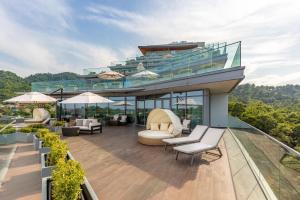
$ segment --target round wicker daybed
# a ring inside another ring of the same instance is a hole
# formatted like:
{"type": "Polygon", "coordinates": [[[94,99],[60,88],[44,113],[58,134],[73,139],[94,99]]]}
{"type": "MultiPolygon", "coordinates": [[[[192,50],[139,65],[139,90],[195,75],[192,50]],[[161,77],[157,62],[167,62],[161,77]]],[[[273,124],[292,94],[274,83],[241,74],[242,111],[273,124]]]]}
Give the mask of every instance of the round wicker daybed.
{"type": "Polygon", "coordinates": [[[182,126],[179,117],[174,114],[171,110],[165,109],[153,109],[149,114],[147,120],[146,126],[146,130],[145,130],[138,132],[138,141],[143,144],[148,145],[164,145],[163,139],[176,137],[180,135],[181,135],[182,130],[182,126]],[[159,129],[153,129],[154,125],[158,125],[159,129]]]}

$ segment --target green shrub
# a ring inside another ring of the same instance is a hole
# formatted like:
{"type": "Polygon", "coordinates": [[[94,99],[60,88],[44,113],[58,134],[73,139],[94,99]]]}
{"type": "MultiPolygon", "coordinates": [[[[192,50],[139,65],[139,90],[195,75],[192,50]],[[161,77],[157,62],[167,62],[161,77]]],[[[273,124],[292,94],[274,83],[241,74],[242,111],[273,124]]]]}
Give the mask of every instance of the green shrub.
{"type": "Polygon", "coordinates": [[[1,134],[11,134],[16,132],[16,129],[12,127],[8,127],[0,133],[1,134]]]}
{"type": "Polygon", "coordinates": [[[54,126],[64,126],[65,125],[65,121],[56,121],[54,124],[54,126]]]}
{"type": "Polygon", "coordinates": [[[37,132],[36,136],[41,139],[43,139],[44,135],[48,133],[49,133],[49,129],[43,128],[45,129],[39,129],[37,132]]]}
{"type": "Polygon", "coordinates": [[[64,159],[60,159],[57,164],[52,176],[52,185],[53,187],[52,196],[54,200],[78,200],[80,195],[81,189],[80,185],[84,183],[84,172],[79,162],[73,160],[69,160],[65,163],[64,159]]]}
{"type": "Polygon", "coordinates": [[[65,159],[67,155],[68,147],[66,142],[59,140],[57,140],[52,144],[50,153],[47,161],[49,166],[51,166],[56,165],[59,159],[65,159]]]}
{"type": "Polygon", "coordinates": [[[43,124],[33,124],[28,127],[39,129],[45,128],[45,125],[43,124]]]}
{"type": "Polygon", "coordinates": [[[58,142],[60,138],[58,137],[60,136],[52,132],[49,132],[45,134],[41,139],[43,142],[43,147],[52,147],[53,144],[58,142]]]}
{"type": "Polygon", "coordinates": [[[31,133],[32,132],[32,128],[30,127],[24,127],[19,130],[19,131],[23,133],[31,133]]]}

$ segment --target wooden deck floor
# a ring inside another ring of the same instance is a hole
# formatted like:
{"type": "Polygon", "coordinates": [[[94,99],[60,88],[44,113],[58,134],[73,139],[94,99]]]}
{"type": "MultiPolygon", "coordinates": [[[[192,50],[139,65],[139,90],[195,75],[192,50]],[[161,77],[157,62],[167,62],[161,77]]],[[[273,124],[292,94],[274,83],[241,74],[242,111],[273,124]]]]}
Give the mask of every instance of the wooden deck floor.
{"type": "Polygon", "coordinates": [[[75,159],[81,162],[86,172],[86,176],[100,199],[107,200],[113,200],[126,199],[131,200],[156,199],[165,200],[169,199],[173,200],[178,199],[197,200],[202,199],[209,200],[214,199],[231,200],[235,199],[235,195],[226,151],[222,140],[220,145],[223,153],[222,159],[208,154],[203,155],[201,160],[196,158],[193,166],[189,166],[190,157],[185,155],[180,155],[179,160],[175,161],[175,154],[171,151],[164,152],[163,147],[159,147],[145,146],[138,143],[136,132],[141,128],[133,126],[125,127],[104,127],[102,134],[88,135],[81,135],[77,137],[69,137],[64,139],[69,143],[71,152],[75,159]]]}
{"type": "MultiPolygon", "coordinates": [[[[36,200],[41,199],[41,185],[40,168],[38,152],[34,150],[33,145],[31,144],[23,144],[19,143],[21,144],[16,144],[17,146],[16,150],[9,167],[3,183],[0,189],[0,199],[3,200],[36,200]]],[[[2,146],[1,150],[2,150],[7,146],[2,146]]]]}

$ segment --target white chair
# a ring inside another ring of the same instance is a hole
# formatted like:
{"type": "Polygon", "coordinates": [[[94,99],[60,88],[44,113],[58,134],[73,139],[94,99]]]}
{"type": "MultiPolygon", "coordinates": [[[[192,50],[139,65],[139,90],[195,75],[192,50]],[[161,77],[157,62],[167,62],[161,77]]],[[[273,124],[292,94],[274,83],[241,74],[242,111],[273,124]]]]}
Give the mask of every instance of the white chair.
{"type": "Polygon", "coordinates": [[[206,132],[202,138],[200,142],[189,144],[173,147],[174,150],[177,151],[176,158],[177,161],[179,153],[182,153],[191,155],[191,166],[193,163],[194,155],[197,154],[208,151],[209,150],[217,149],[220,155],[221,158],[222,154],[222,153],[219,147],[218,148],[218,144],[222,137],[225,131],[225,129],[209,128],[206,132]]]}
{"type": "Polygon", "coordinates": [[[190,133],[190,129],[191,131],[190,126],[191,120],[185,119],[184,119],[182,123],[182,128],[183,126],[182,132],[185,133],[190,133]]]}
{"type": "Polygon", "coordinates": [[[173,145],[177,145],[189,143],[198,142],[204,134],[208,128],[208,126],[202,125],[197,125],[193,130],[189,136],[185,137],[172,138],[166,139],[161,140],[164,142],[165,142],[165,150],[167,149],[168,145],[173,146],[173,145]]]}

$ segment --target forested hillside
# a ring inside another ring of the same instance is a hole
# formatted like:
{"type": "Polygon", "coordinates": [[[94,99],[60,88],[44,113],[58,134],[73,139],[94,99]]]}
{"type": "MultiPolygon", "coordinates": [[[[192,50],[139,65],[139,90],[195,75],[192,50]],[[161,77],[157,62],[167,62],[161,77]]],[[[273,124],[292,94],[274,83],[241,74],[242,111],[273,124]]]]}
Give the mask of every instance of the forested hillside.
{"type": "Polygon", "coordinates": [[[65,80],[72,80],[77,78],[78,76],[78,74],[69,72],[64,72],[62,73],[53,74],[51,73],[39,73],[31,75],[25,78],[25,80],[29,82],[29,83],[33,82],[48,81],[65,80]]]}
{"type": "Polygon", "coordinates": [[[232,93],[230,97],[229,107],[229,111],[231,115],[238,117],[242,120],[271,135],[283,142],[299,151],[300,151],[300,85],[290,85],[274,87],[268,86],[258,86],[247,84],[238,86],[232,93]]]}
{"type": "Polygon", "coordinates": [[[0,102],[11,97],[16,96],[16,92],[30,91],[30,84],[25,80],[21,77],[18,76],[14,73],[7,71],[0,70],[0,102]]]}

